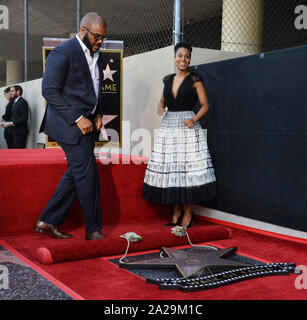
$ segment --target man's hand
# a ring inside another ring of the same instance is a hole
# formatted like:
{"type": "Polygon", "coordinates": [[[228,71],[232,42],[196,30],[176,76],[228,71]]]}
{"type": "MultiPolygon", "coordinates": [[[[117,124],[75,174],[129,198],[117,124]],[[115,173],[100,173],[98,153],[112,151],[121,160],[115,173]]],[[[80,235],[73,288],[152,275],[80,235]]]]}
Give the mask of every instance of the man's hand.
{"type": "Polygon", "coordinates": [[[101,115],[97,115],[95,119],[96,130],[99,131],[100,131],[103,125],[102,118],[102,116],[101,115]]]}
{"type": "Polygon", "coordinates": [[[79,128],[81,131],[83,135],[87,134],[91,132],[93,132],[93,128],[92,123],[90,120],[83,116],[80,120],[76,123],[79,128]]]}

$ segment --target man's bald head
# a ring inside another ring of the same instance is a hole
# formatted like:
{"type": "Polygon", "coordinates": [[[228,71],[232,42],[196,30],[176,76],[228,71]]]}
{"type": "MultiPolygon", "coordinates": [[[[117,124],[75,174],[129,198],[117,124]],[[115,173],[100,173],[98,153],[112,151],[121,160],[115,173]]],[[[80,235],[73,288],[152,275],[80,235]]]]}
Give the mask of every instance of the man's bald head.
{"type": "Polygon", "coordinates": [[[85,15],[82,19],[80,23],[80,31],[78,35],[79,37],[87,47],[90,51],[92,55],[99,50],[103,43],[104,39],[106,35],[107,28],[105,20],[98,14],[95,12],[90,12],[85,15]]]}
{"type": "Polygon", "coordinates": [[[102,26],[107,27],[106,24],[105,20],[98,14],[95,12],[92,12],[88,13],[82,18],[80,23],[80,27],[87,27],[89,28],[93,26],[93,25],[97,25],[97,26],[101,25],[102,26]]]}

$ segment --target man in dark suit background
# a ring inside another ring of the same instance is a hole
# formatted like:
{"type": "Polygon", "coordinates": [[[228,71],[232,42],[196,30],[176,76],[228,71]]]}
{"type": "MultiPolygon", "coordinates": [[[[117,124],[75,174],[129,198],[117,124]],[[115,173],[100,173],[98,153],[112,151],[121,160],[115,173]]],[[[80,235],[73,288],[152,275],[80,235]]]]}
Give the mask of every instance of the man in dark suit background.
{"type": "Polygon", "coordinates": [[[6,113],[3,118],[6,122],[2,123],[1,126],[7,129],[5,135],[7,140],[7,144],[9,149],[17,149],[26,148],[26,141],[28,133],[27,123],[28,121],[28,114],[29,110],[27,101],[22,97],[23,91],[22,87],[18,85],[10,86],[10,92],[13,103],[7,107],[9,107],[6,113]]]}
{"type": "Polygon", "coordinates": [[[104,238],[100,231],[102,227],[99,191],[99,181],[96,160],[94,153],[95,139],[95,130],[100,130],[102,126],[103,107],[101,97],[101,83],[103,78],[102,74],[101,57],[99,50],[106,34],[107,27],[104,19],[96,13],[88,13],[81,20],[80,32],[73,38],[53,49],[47,58],[45,72],[42,83],[42,93],[48,103],[40,131],[43,131],[60,144],[66,155],[68,167],[56,190],[36,224],[34,230],[40,232],[47,233],[56,238],[62,239],[72,237],[72,235],[62,233],[57,227],[63,224],[77,194],[84,214],[86,240],[95,240],[104,238]]]}
{"type": "MultiPolygon", "coordinates": [[[[11,117],[11,109],[14,102],[14,100],[11,95],[10,91],[10,87],[7,87],[4,91],[4,95],[5,97],[8,101],[8,103],[5,108],[5,113],[2,117],[2,122],[4,122],[8,121],[11,117]]],[[[4,138],[6,141],[6,142],[8,149],[11,148],[11,142],[8,135],[8,128],[4,128],[4,138]]]]}

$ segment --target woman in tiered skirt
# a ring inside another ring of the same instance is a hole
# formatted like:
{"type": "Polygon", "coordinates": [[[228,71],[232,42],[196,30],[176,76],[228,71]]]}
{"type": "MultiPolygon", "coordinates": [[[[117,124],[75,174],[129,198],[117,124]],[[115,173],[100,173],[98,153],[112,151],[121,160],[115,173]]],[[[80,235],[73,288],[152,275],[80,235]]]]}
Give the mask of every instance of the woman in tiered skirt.
{"type": "Polygon", "coordinates": [[[162,121],[148,165],[145,176],[142,196],[150,202],[169,205],[173,206],[171,221],[166,226],[174,226],[180,224],[187,227],[192,226],[193,216],[192,205],[203,203],[216,198],[215,174],[207,144],[206,137],[198,121],[202,117],[208,112],[209,106],[207,97],[201,77],[195,73],[189,71],[192,48],[184,43],[178,43],[175,47],[175,61],[177,69],[177,74],[168,75],[163,79],[164,89],[158,108],[158,114],[163,116],[162,121]],[[196,115],[192,110],[199,100],[201,107],[196,115]]]}

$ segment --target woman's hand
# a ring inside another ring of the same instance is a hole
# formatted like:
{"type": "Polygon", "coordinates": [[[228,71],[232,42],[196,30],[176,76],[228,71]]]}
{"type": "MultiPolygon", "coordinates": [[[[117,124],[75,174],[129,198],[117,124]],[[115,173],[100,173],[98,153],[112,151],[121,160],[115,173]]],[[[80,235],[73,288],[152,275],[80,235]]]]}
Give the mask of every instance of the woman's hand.
{"type": "Polygon", "coordinates": [[[192,118],[190,119],[188,119],[184,121],[184,124],[189,128],[193,128],[194,124],[195,126],[196,121],[192,118]]]}
{"type": "Polygon", "coordinates": [[[164,114],[166,110],[165,111],[165,106],[163,106],[160,102],[158,106],[157,114],[161,116],[162,115],[164,114]]]}

